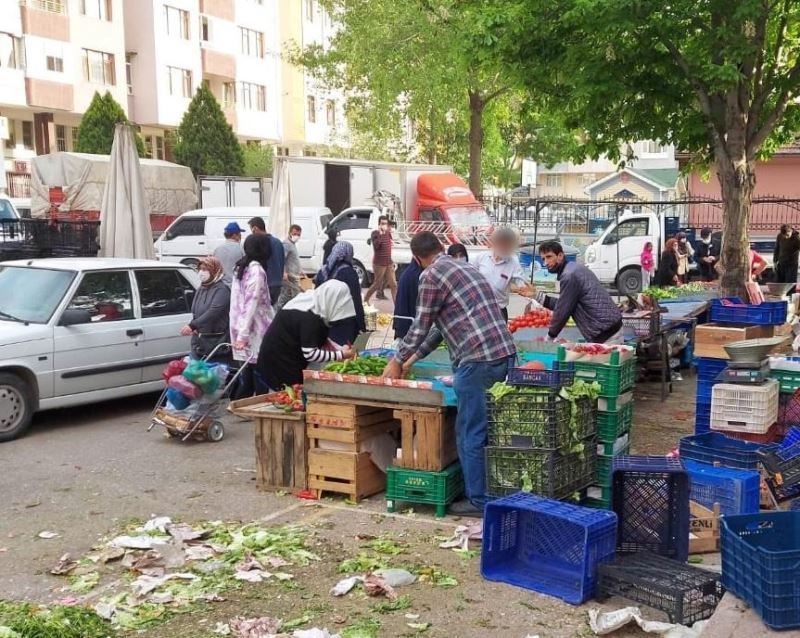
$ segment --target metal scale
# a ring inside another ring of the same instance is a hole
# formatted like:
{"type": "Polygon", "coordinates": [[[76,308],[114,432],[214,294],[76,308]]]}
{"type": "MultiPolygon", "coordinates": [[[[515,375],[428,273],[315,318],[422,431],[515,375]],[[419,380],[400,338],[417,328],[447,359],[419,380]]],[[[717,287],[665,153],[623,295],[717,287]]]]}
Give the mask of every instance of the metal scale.
{"type": "Polygon", "coordinates": [[[729,361],[728,367],[718,374],[716,381],[720,383],[747,384],[748,385],[760,385],[769,379],[770,368],[768,358],[758,362],[745,362],[729,361]]]}

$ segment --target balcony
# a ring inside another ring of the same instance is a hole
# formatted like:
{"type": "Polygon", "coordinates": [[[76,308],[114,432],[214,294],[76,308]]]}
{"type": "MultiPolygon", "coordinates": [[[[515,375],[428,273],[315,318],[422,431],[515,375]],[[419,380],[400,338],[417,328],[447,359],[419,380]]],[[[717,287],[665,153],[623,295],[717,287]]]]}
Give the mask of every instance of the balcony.
{"type": "Polygon", "coordinates": [[[235,21],[235,0],[200,0],[200,13],[215,17],[232,22],[235,21]]]}
{"type": "Polygon", "coordinates": [[[23,0],[20,5],[22,29],[25,34],[63,41],[70,41],[70,33],[69,18],[67,14],[67,3],[62,0],[23,0]]]}
{"type": "Polygon", "coordinates": [[[25,172],[7,171],[5,172],[9,196],[15,198],[27,198],[31,197],[31,177],[30,173],[25,172]]]}
{"type": "Polygon", "coordinates": [[[72,111],[74,107],[73,86],[68,84],[30,78],[25,78],[25,84],[28,106],[67,111],[72,111]]]}
{"type": "Polygon", "coordinates": [[[217,51],[204,47],[201,50],[203,74],[208,75],[231,79],[236,79],[236,59],[234,55],[217,51]]]}

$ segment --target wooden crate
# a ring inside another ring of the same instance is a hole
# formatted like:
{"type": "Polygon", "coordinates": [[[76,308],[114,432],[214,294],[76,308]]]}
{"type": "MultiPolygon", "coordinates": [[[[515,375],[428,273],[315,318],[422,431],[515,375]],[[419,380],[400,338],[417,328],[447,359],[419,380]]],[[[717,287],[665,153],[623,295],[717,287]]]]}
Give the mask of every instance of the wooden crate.
{"type": "Polygon", "coordinates": [[[728,326],[716,323],[708,323],[695,327],[694,355],[700,357],[708,357],[722,359],[729,359],[728,355],[723,346],[729,343],[749,339],[773,337],[774,333],[774,326],[728,326]]]}
{"type": "Polygon", "coordinates": [[[332,492],[344,494],[354,501],[358,501],[368,496],[384,491],[386,484],[385,474],[372,462],[368,453],[358,453],[317,449],[311,449],[308,453],[308,488],[316,491],[318,498],[324,492],[332,492]]]}
{"type": "Polygon", "coordinates": [[[342,451],[361,452],[361,443],[380,434],[395,432],[400,428],[399,422],[393,419],[388,421],[382,422],[352,430],[348,430],[334,427],[326,427],[315,424],[307,424],[306,431],[310,449],[324,448],[324,441],[334,442],[342,451]]]}
{"type": "Polygon", "coordinates": [[[410,407],[394,410],[394,417],[399,420],[401,425],[401,440],[402,458],[396,460],[396,465],[404,468],[431,471],[442,471],[458,458],[456,443],[455,422],[453,414],[445,409],[420,411],[410,407]]]}
{"type": "Polygon", "coordinates": [[[280,413],[271,408],[271,404],[264,403],[264,395],[230,402],[229,410],[235,414],[249,418],[254,421],[256,457],[256,485],[261,490],[296,489],[301,490],[307,488],[308,461],[308,446],[305,429],[305,415],[301,413],[280,413]]]}
{"type": "Polygon", "coordinates": [[[391,409],[373,405],[365,405],[355,404],[349,401],[345,403],[330,399],[311,396],[308,400],[306,415],[307,423],[326,427],[352,430],[391,420],[391,409]]]}
{"type": "Polygon", "coordinates": [[[719,504],[715,504],[713,511],[693,501],[690,501],[690,525],[689,554],[715,553],[720,551],[719,504]]]}

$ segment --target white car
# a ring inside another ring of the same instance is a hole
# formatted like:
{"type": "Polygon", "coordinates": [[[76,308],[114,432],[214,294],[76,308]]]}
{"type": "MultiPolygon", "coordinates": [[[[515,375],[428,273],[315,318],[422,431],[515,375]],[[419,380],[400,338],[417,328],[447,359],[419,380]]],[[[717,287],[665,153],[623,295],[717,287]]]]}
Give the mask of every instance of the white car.
{"type": "Polygon", "coordinates": [[[159,390],[163,387],[161,373],[166,363],[186,355],[190,348],[189,337],[179,336],[180,328],[191,320],[191,302],[199,283],[198,275],[188,266],[145,260],[86,258],[56,258],[0,262],[0,442],[16,438],[25,431],[36,411],[85,404],[159,390]]]}

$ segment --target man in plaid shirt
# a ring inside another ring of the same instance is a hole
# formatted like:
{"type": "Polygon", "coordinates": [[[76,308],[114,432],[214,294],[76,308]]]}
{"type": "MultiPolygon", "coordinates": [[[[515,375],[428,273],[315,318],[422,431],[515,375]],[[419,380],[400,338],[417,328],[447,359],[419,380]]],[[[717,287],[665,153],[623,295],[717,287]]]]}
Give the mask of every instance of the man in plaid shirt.
{"type": "Polygon", "coordinates": [[[451,514],[481,516],[487,499],[485,493],[485,463],[484,450],[487,438],[487,422],[486,391],[496,382],[505,380],[509,366],[516,354],[512,337],[503,318],[492,287],[483,275],[471,264],[455,260],[446,254],[434,233],[422,232],[412,239],[411,250],[424,270],[420,278],[416,317],[409,331],[399,346],[398,354],[386,367],[384,376],[398,378],[417,360],[430,354],[443,339],[447,342],[454,369],[453,385],[457,399],[457,445],[465,482],[466,500],[453,504],[450,509],[451,514]]]}

